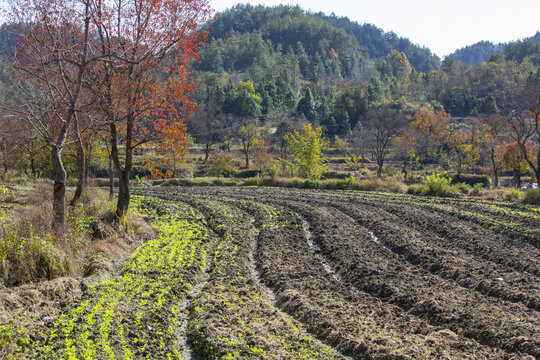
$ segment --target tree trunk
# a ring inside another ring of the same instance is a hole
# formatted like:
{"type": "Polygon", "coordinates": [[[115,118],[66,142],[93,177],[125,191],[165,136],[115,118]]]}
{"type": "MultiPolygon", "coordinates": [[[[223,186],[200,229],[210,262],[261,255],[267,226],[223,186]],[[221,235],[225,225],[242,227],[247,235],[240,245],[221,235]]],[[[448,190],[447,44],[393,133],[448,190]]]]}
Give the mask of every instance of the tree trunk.
{"type": "Polygon", "coordinates": [[[518,189],[521,188],[521,178],[520,171],[516,169],[515,171],[514,169],[514,180],[516,185],[518,189]]]}
{"type": "Polygon", "coordinates": [[[208,141],[206,142],[205,151],[205,156],[204,163],[206,163],[208,161],[210,148],[210,142],[208,141]]]}
{"type": "Polygon", "coordinates": [[[245,168],[248,169],[249,169],[250,164],[249,163],[249,154],[247,153],[245,153],[245,168]]]}
{"type": "Polygon", "coordinates": [[[55,176],[53,192],[53,215],[51,228],[53,236],[58,240],[64,241],[65,213],[65,194],[66,172],[61,160],[61,156],[62,148],[57,145],[52,145],[51,154],[52,165],[55,172],[55,176]]]}
{"type": "Polygon", "coordinates": [[[499,183],[498,170],[495,159],[495,150],[493,149],[491,149],[490,153],[490,157],[492,165],[493,174],[494,178],[494,187],[498,189],[499,183]]]}
{"type": "Polygon", "coordinates": [[[92,158],[92,145],[89,141],[85,145],[86,159],[85,157],[84,182],[84,186],[88,186],[88,182],[90,174],[90,166],[92,158]]]}
{"type": "Polygon", "coordinates": [[[125,151],[125,160],[124,167],[121,166],[118,145],[117,129],[114,123],[110,125],[111,135],[111,153],[115,166],[119,181],[119,186],[117,204],[116,215],[117,219],[121,219],[124,216],[126,216],[129,208],[130,201],[129,178],[133,163],[133,129],[134,119],[132,114],[127,120],[126,134],[125,151]]]}
{"type": "Polygon", "coordinates": [[[70,202],[70,206],[74,206],[77,201],[79,200],[81,195],[83,191],[84,186],[85,158],[84,149],[78,126],[78,121],[75,117],[74,125],[75,141],[77,149],[77,155],[76,153],[77,163],[77,168],[78,178],[75,192],[73,197],[70,202]]]}
{"type": "MultiPolygon", "coordinates": [[[[536,182],[539,183],[540,181],[540,146],[538,149],[538,154],[536,154],[536,169],[534,169],[534,174],[536,178],[536,182]]],[[[540,136],[540,133],[539,135],[537,131],[537,135],[540,136]]]]}
{"type": "Polygon", "coordinates": [[[116,217],[119,219],[127,215],[129,207],[130,201],[129,178],[129,172],[124,170],[125,171],[118,171],[119,185],[117,205],[116,213],[116,217]]]}
{"type": "Polygon", "coordinates": [[[172,152],[171,150],[171,155],[173,159],[173,169],[172,176],[170,177],[175,178],[176,174],[176,157],[173,150],[172,152]]]}
{"type": "Polygon", "coordinates": [[[1,141],[0,144],[0,151],[3,155],[3,168],[4,172],[3,176],[7,175],[8,169],[8,163],[7,158],[5,145],[4,141],[1,141]]]}
{"type": "Polygon", "coordinates": [[[32,175],[35,177],[36,176],[35,161],[33,155],[32,155],[30,159],[30,163],[32,175]]]}
{"type": "Polygon", "coordinates": [[[109,183],[109,198],[111,201],[114,197],[114,174],[113,159],[111,154],[109,154],[109,163],[108,167],[109,183]]]}
{"type": "Polygon", "coordinates": [[[384,154],[382,151],[376,155],[377,164],[378,166],[377,173],[377,177],[380,178],[382,177],[382,173],[384,162],[384,154]]]}
{"type": "Polygon", "coordinates": [[[404,179],[405,183],[407,181],[407,177],[408,173],[407,170],[408,160],[406,159],[403,160],[402,170],[404,174],[404,179]]]}

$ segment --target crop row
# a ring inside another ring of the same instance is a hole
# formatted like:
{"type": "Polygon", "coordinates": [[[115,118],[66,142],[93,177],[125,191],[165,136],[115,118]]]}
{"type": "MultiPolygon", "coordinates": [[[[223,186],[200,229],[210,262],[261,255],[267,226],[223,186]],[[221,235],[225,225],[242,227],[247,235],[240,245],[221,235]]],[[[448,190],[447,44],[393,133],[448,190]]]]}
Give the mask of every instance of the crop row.
{"type": "MultiPolygon", "coordinates": [[[[479,211],[488,205],[438,201],[432,203],[424,198],[344,192],[331,192],[270,189],[252,189],[234,190],[214,188],[210,189],[189,189],[192,194],[201,194],[238,207],[257,219],[256,223],[261,229],[255,258],[263,282],[273,290],[278,307],[303,323],[305,328],[345,355],[362,354],[367,357],[408,355],[415,357],[460,357],[475,353],[478,358],[505,358],[513,354],[538,356],[538,276],[538,249],[469,220],[461,219],[441,210],[441,206],[453,209],[479,211]],[[312,247],[304,237],[300,220],[288,209],[298,212],[311,223],[312,247]],[[366,324],[378,334],[395,334],[385,338],[370,338],[355,321],[366,324]],[[438,349],[423,347],[435,337],[438,349]],[[321,258],[340,276],[327,272],[321,258]],[[351,309],[367,309],[365,314],[351,309]],[[465,351],[457,355],[451,351],[465,351]]],[[[521,215],[511,207],[501,206],[511,212],[510,216],[531,227],[537,220],[530,214],[521,215]]],[[[487,215],[495,210],[486,210],[487,215]]]]}
{"type": "Polygon", "coordinates": [[[178,204],[138,199],[140,211],[149,216],[159,214],[154,219],[153,224],[159,232],[159,237],[149,241],[137,249],[126,262],[122,268],[120,277],[93,285],[71,310],[61,316],[38,335],[27,356],[43,359],[118,359],[138,359],[142,358],[155,359],[180,359],[182,350],[178,345],[176,332],[179,314],[178,304],[194,286],[206,265],[207,252],[212,244],[213,236],[191,208],[178,204]]]}
{"type": "Polygon", "coordinates": [[[221,238],[214,255],[212,270],[208,281],[201,296],[194,303],[193,312],[190,317],[189,332],[195,351],[203,358],[219,358],[226,359],[249,358],[316,359],[337,359],[341,357],[331,349],[315,340],[298,327],[296,322],[273,306],[271,296],[257,281],[250,254],[252,243],[259,232],[254,226],[253,220],[236,207],[220,202],[200,198],[194,201],[194,205],[206,215],[209,225],[221,238]]]}

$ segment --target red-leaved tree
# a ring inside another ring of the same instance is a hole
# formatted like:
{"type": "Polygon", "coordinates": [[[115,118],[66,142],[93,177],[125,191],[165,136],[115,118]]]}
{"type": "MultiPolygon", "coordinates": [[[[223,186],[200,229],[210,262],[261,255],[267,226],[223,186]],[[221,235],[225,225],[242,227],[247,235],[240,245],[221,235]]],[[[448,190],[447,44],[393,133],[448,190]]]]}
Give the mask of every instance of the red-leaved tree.
{"type": "Polygon", "coordinates": [[[190,115],[195,108],[190,96],[197,85],[190,78],[191,69],[189,64],[198,58],[200,45],[205,41],[205,34],[197,31],[200,24],[209,18],[210,12],[208,0],[128,0],[115,2],[103,0],[95,0],[92,21],[97,30],[96,35],[100,42],[99,55],[103,60],[90,70],[92,74],[92,81],[88,82],[89,90],[93,93],[108,129],[111,148],[111,154],[119,179],[119,187],[116,214],[119,218],[128,212],[130,200],[129,178],[133,165],[133,152],[136,147],[152,141],[158,141],[163,132],[154,131],[156,122],[160,119],[179,129],[186,129],[181,125],[185,117],[190,115]]]}
{"type": "Polygon", "coordinates": [[[66,172],[62,163],[62,153],[70,128],[80,112],[83,95],[83,83],[87,70],[92,63],[100,59],[94,55],[90,40],[93,30],[91,24],[92,0],[57,1],[53,0],[10,0],[9,19],[19,25],[20,34],[12,64],[18,71],[20,82],[17,106],[12,108],[17,117],[23,121],[50,147],[52,164],[54,175],[52,233],[59,240],[64,240],[66,172]]]}

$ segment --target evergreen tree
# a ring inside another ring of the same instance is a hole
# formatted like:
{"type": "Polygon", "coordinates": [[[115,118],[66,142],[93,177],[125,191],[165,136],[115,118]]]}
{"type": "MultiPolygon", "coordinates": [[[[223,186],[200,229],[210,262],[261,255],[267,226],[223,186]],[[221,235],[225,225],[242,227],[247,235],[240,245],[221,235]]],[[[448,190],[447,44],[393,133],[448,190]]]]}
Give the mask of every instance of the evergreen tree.
{"type": "Polygon", "coordinates": [[[297,115],[304,115],[308,121],[313,122],[316,118],[316,113],[315,108],[316,108],[312,93],[310,88],[307,88],[304,96],[298,103],[296,111],[297,115]]]}

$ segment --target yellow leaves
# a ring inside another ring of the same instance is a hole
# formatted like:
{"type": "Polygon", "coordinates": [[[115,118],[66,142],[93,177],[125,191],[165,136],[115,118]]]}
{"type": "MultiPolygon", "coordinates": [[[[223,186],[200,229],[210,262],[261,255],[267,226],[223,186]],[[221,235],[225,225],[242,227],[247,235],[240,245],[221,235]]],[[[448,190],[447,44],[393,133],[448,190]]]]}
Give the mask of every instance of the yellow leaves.
{"type": "Polygon", "coordinates": [[[326,167],[323,164],[325,160],[321,152],[326,148],[327,144],[322,137],[322,128],[318,127],[314,131],[311,124],[307,124],[303,130],[303,134],[301,134],[296,130],[292,133],[285,134],[284,138],[289,144],[291,153],[296,161],[301,164],[300,169],[303,174],[312,179],[319,179],[326,167]]]}

